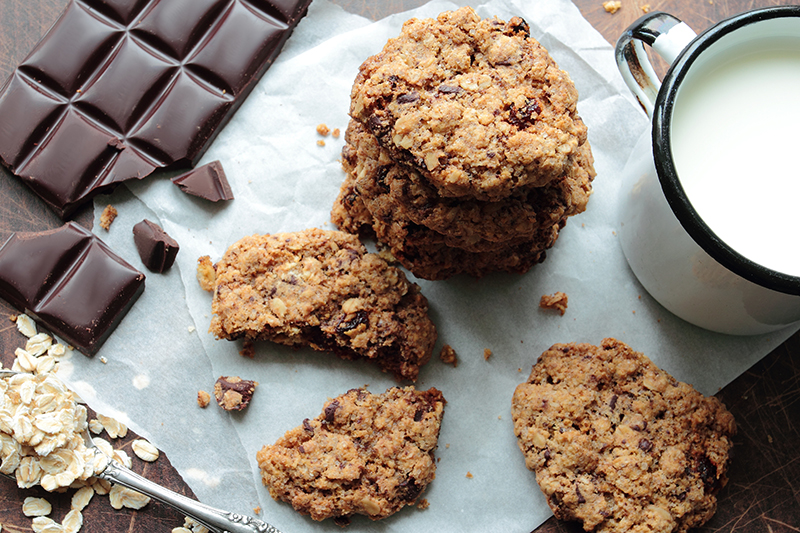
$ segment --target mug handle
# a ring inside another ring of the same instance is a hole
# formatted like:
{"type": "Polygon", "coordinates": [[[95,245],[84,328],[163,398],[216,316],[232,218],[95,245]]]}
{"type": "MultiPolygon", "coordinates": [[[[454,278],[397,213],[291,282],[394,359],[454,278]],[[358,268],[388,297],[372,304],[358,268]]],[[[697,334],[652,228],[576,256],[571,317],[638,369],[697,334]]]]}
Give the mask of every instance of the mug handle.
{"type": "Polygon", "coordinates": [[[665,12],[655,11],[641,17],[625,30],[616,43],[615,56],[618,67],[624,80],[647,114],[652,118],[656,98],[660,88],[661,82],[654,70],[642,43],[646,43],[670,65],[697,35],[691,28],[679,19],[665,12]]]}

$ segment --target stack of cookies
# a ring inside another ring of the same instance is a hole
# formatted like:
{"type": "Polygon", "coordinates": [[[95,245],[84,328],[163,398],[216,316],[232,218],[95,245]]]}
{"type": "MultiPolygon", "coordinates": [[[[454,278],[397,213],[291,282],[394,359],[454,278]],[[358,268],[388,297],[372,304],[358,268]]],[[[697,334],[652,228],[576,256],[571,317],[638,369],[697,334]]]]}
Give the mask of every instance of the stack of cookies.
{"type": "Polygon", "coordinates": [[[342,229],[353,233],[372,232],[402,265],[422,279],[444,279],[463,272],[478,278],[493,271],[524,272],[543,259],[569,217],[585,210],[595,173],[585,125],[576,112],[577,92],[567,73],[561,71],[545,49],[529,35],[528,25],[517,16],[506,22],[494,18],[482,20],[469,6],[433,19],[412,19],[404,24],[400,37],[390,40],[381,52],[363,62],[351,92],[350,118],[342,160],[346,177],[332,211],[332,221],[342,229]]]}

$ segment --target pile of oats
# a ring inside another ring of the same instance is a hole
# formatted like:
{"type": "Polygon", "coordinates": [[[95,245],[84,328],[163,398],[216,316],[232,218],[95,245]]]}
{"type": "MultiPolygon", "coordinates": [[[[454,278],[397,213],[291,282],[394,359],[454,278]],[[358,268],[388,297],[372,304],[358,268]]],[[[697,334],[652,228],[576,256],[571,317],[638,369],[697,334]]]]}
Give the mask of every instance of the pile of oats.
{"type": "Polygon", "coordinates": [[[57,372],[59,361],[69,359],[72,353],[72,349],[54,340],[49,334],[38,332],[35,321],[27,315],[22,314],[17,316],[11,317],[15,322],[18,330],[27,337],[26,348],[16,348],[15,353],[16,358],[12,366],[11,370],[18,372],[23,372],[39,374],[51,372],[57,372]]]}
{"type": "MultiPolygon", "coordinates": [[[[88,428],[97,435],[105,431],[111,439],[124,438],[128,430],[126,425],[113,418],[98,414],[96,419],[88,420],[86,406],[55,376],[59,361],[70,357],[71,350],[45,333],[37,332],[36,324],[28,315],[12,317],[20,332],[28,338],[24,349],[18,347],[12,368],[17,374],[0,378],[0,473],[15,477],[19,488],[28,488],[38,485],[50,492],[63,490],[67,488],[77,489],[71,500],[71,508],[60,524],[48,517],[52,510],[51,504],[44,498],[26,498],[23,504],[23,514],[33,518],[31,526],[35,533],[77,533],[83,525],[82,512],[95,493],[109,496],[112,507],[140,509],[149,503],[149,497],[97,477],[106,467],[111,458],[130,469],[133,461],[123,449],[114,449],[108,440],[98,437],[93,438],[95,447],[87,447],[81,433],[88,428]]],[[[142,438],[132,442],[133,452],[144,461],[156,461],[159,455],[158,449],[142,438]]]]}

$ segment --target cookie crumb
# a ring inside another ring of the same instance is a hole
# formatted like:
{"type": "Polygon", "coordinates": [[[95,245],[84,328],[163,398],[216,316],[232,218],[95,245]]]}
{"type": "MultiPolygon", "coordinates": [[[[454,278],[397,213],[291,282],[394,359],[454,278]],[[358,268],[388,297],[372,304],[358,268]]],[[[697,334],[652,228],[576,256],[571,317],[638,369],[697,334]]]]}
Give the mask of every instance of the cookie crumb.
{"type": "Polygon", "coordinates": [[[449,344],[445,344],[442,348],[440,354],[440,358],[443,363],[448,364],[452,364],[454,368],[457,367],[457,355],[455,351],[449,344]]]}
{"type": "Polygon", "coordinates": [[[473,479],[474,476],[473,475],[469,470],[466,475],[466,478],[471,479],[473,479]]]}
{"type": "Polygon", "coordinates": [[[249,340],[245,340],[243,343],[243,349],[239,352],[241,356],[253,359],[255,355],[255,350],[253,342],[249,340]]]}
{"type": "Polygon", "coordinates": [[[106,357],[102,356],[99,359],[101,363],[106,364],[107,364],[108,361],[106,357]]]}
{"type": "Polygon", "coordinates": [[[491,349],[487,348],[484,350],[483,357],[484,355],[484,360],[488,361],[490,357],[491,357],[493,353],[491,349]]]}
{"type": "Polygon", "coordinates": [[[553,309],[559,311],[562,316],[564,315],[567,308],[568,300],[568,296],[564,293],[559,291],[552,295],[544,295],[541,297],[539,306],[543,309],[553,309]]]}
{"type": "Polygon", "coordinates": [[[643,13],[649,13],[651,9],[651,8],[650,4],[645,4],[641,6],[641,9],[643,13]]]}
{"type": "Polygon", "coordinates": [[[326,144],[324,140],[318,140],[316,144],[319,146],[324,147],[326,144]]]}
{"type": "Polygon", "coordinates": [[[613,14],[620,10],[622,6],[622,2],[619,0],[606,0],[602,5],[606,12],[613,14]]]}
{"type": "Polygon", "coordinates": [[[319,135],[324,136],[328,136],[330,132],[330,128],[325,124],[321,123],[316,127],[316,131],[319,135]]]}
{"type": "Polygon", "coordinates": [[[109,204],[105,208],[101,214],[99,223],[100,227],[107,231],[108,231],[111,225],[117,216],[118,212],[116,208],[109,204]]]}
{"type": "Polygon", "coordinates": [[[258,506],[254,508],[253,509],[254,514],[259,515],[261,514],[262,510],[263,509],[259,506],[258,506]]]}
{"type": "Polygon", "coordinates": [[[336,128],[332,130],[332,135],[333,137],[338,139],[340,136],[340,129],[338,128],[336,128]]]}
{"type": "Polygon", "coordinates": [[[418,502],[416,506],[418,510],[423,510],[427,509],[430,505],[429,501],[427,499],[423,498],[418,502]]]}
{"type": "Polygon", "coordinates": [[[216,274],[214,266],[211,261],[210,256],[206,255],[198,258],[197,271],[197,278],[200,286],[204,291],[213,292],[216,278],[216,274]]]}
{"type": "Polygon", "coordinates": [[[197,394],[197,403],[201,408],[205,408],[209,405],[210,401],[210,395],[206,391],[200,390],[197,394]]]}
{"type": "Polygon", "coordinates": [[[237,376],[221,376],[216,382],[214,388],[214,395],[219,406],[227,411],[235,410],[240,411],[247,407],[253,395],[258,382],[248,380],[244,380],[237,376]]]}

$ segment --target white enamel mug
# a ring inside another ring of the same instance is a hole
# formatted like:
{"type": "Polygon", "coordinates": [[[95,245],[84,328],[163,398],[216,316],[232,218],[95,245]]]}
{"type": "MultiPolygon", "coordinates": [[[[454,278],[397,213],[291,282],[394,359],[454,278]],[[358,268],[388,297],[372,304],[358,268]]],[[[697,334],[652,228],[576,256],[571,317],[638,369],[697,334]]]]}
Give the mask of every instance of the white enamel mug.
{"type": "Polygon", "coordinates": [[[652,131],[641,139],[625,169],[622,182],[619,233],[623,251],[635,275],[650,294],[669,311],[695,325],[721,333],[746,335],[770,332],[800,321],[800,80],[800,5],[758,9],[729,18],[697,36],[687,25],[669,14],[650,12],[629,27],[616,44],[616,60],[624,79],[652,120],[652,131]],[[660,82],[642,46],[646,43],[671,66],[660,82]]]}

